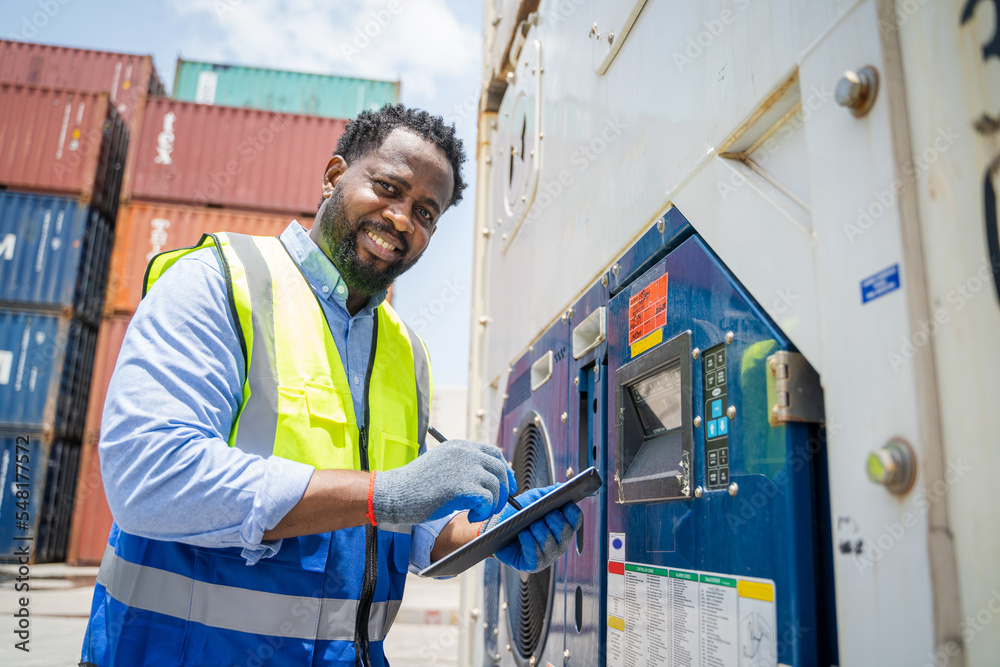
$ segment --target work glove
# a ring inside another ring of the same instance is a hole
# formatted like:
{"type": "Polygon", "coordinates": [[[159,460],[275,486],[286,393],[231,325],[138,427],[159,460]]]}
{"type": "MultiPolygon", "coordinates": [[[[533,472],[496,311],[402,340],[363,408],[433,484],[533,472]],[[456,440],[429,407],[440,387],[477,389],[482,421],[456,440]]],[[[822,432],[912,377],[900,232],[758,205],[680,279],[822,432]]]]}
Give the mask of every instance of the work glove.
{"type": "Polygon", "coordinates": [[[376,472],[372,493],[372,509],[377,523],[414,525],[429,520],[442,518],[456,511],[469,510],[469,521],[481,521],[500,511],[507,503],[508,493],[516,493],[516,480],[500,449],[491,445],[461,440],[448,440],[425,453],[409,464],[392,470],[376,472]]]}
{"type": "MultiPolygon", "coordinates": [[[[503,564],[520,571],[534,573],[548,568],[566,551],[573,538],[573,534],[582,526],[583,520],[582,512],[576,503],[570,502],[559,509],[553,510],[518,533],[518,539],[495,553],[495,557],[503,564]]],[[[558,488],[558,484],[552,486],[528,490],[516,498],[523,508],[558,488]]],[[[480,529],[480,536],[503,521],[513,515],[517,510],[508,505],[499,513],[489,518],[480,529]]]]}

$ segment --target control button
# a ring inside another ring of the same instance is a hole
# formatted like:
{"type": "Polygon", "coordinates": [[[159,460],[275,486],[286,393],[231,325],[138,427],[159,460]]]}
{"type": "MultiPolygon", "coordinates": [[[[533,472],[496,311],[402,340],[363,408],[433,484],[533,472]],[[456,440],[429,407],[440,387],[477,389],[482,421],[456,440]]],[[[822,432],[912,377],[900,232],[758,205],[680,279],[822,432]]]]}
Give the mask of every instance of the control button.
{"type": "Polygon", "coordinates": [[[707,389],[713,389],[716,385],[716,381],[715,374],[711,372],[707,377],[706,383],[707,389]]]}
{"type": "Polygon", "coordinates": [[[723,468],[718,471],[719,473],[719,485],[727,485],[729,482],[729,473],[728,468],[723,468]]]}
{"type": "Polygon", "coordinates": [[[718,466],[718,450],[713,450],[708,453],[708,463],[709,467],[714,467],[718,466]]]}
{"type": "Polygon", "coordinates": [[[718,477],[718,471],[713,470],[708,472],[708,484],[711,486],[715,486],[719,484],[718,477]]]}
{"type": "Polygon", "coordinates": [[[724,368],[726,364],[726,352],[724,348],[715,353],[717,367],[724,368]]]}
{"type": "Polygon", "coordinates": [[[714,419],[722,416],[722,399],[716,399],[711,402],[711,417],[714,419]]]}
{"type": "Polygon", "coordinates": [[[712,420],[707,423],[707,437],[712,438],[717,436],[717,427],[718,423],[717,420],[712,420]]]}
{"type": "Polygon", "coordinates": [[[719,464],[723,466],[728,466],[728,447],[725,447],[718,450],[719,458],[719,464]]]}
{"type": "Polygon", "coordinates": [[[726,372],[724,368],[720,368],[716,373],[716,380],[718,385],[722,385],[726,384],[726,372]]]}
{"type": "Polygon", "coordinates": [[[718,431],[720,435],[726,435],[728,432],[728,417],[721,417],[718,421],[718,431]]]}
{"type": "Polygon", "coordinates": [[[705,367],[707,371],[715,371],[715,354],[705,357],[705,367]]]}

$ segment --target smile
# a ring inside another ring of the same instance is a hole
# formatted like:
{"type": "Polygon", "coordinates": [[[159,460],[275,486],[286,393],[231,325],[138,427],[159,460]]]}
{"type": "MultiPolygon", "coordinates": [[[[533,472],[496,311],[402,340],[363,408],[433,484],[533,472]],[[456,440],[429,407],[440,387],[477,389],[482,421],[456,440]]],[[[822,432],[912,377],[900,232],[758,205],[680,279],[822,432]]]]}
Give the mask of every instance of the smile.
{"type": "Polygon", "coordinates": [[[366,230],[367,236],[377,245],[391,252],[399,251],[399,248],[391,242],[372,232],[366,230]]]}

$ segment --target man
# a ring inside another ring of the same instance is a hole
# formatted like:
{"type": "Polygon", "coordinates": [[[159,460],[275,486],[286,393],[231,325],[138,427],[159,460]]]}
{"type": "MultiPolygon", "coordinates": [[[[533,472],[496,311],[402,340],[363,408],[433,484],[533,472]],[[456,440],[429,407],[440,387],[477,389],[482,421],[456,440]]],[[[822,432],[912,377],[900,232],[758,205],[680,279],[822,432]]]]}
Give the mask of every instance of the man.
{"type": "MultiPolygon", "coordinates": [[[[497,447],[453,440],[424,452],[431,386],[425,346],[383,300],[389,284],[422,256],[443,212],[462,197],[462,144],[440,118],[398,105],[364,113],[348,125],[322,179],[323,200],[310,233],[294,222],[277,239],[221,233],[204,237],[198,247],[157,255],[147,270],[146,293],[130,325],[112,380],[103,417],[100,453],[108,500],[116,520],[102,565],[83,649],[83,665],[385,665],[382,642],[401,600],[407,569],[419,569],[468,541],[509,514],[504,503],[517,484],[497,447]]],[[[572,503],[536,522],[496,556],[512,567],[537,572],[563,554],[581,520],[579,509],[572,503]]],[[[521,494],[525,503],[542,496],[546,489],[521,494]]]]}

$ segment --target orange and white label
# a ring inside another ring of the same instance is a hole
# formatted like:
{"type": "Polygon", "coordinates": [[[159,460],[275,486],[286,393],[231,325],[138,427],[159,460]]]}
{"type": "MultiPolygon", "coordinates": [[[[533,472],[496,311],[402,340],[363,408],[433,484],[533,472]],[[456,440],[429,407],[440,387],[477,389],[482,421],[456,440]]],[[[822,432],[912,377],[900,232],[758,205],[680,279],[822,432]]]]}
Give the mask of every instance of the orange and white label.
{"type": "Polygon", "coordinates": [[[668,277],[667,272],[665,274],[646,287],[631,296],[629,302],[629,344],[631,345],[643,337],[666,324],[668,277]]]}

